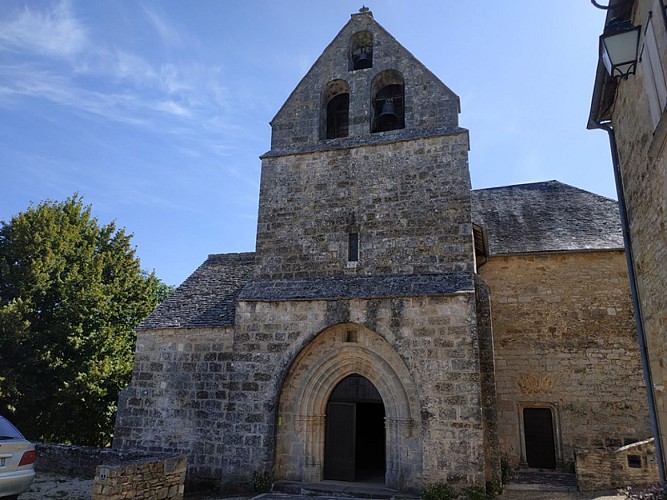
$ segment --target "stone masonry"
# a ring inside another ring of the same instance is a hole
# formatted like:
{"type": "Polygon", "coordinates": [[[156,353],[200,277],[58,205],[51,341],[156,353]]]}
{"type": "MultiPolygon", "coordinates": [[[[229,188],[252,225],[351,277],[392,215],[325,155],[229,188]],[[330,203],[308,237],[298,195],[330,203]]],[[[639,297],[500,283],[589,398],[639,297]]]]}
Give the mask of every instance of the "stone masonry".
{"type": "Polygon", "coordinates": [[[430,483],[447,482],[459,487],[500,481],[500,456],[518,465],[535,445],[532,435],[523,431],[522,408],[543,409],[552,423],[537,429],[554,442],[546,454],[558,469],[573,461],[579,444],[614,446],[647,438],[646,405],[637,393],[640,378],[627,286],[624,279],[617,207],[615,202],[554,181],[471,192],[468,164],[468,132],[458,126],[459,99],[365,11],[353,15],[301,81],[273,120],[271,150],[263,155],[256,253],[212,255],[139,327],[133,380],[120,397],[114,448],[185,454],[189,457],[188,480],[230,489],[247,486],[255,473],[292,481],[371,480],[396,489],[417,491],[430,483]],[[350,388],[350,380],[366,388],[366,396],[350,388]]]}
{"type": "Polygon", "coordinates": [[[646,338],[647,367],[650,379],[646,381],[655,401],[656,429],[662,444],[663,463],[667,463],[667,343],[664,338],[667,327],[667,295],[663,292],[667,286],[667,244],[666,220],[667,214],[667,127],[667,20],[661,0],[634,0],[627,2],[615,2],[614,9],[609,11],[606,22],[618,17],[640,27],[639,58],[636,73],[623,80],[609,77],[602,63],[598,64],[589,128],[597,128],[596,122],[605,123],[613,128],[619,160],[620,182],[627,212],[629,242],[631,246],[642,323],[646,338]]]}
{"type": "Polygon", "coordinates": [[[526,406],[537,405],[553,408],[561,438],[555,453],[563,466],[573,462],[575,448],[617,448],[637,440],[638,436],[650,436],[650,428],[627,288],[622,286],[627,278],[624,268],[624,254],[620,251],[494,257],[480,271],[494,292],[492,299],[496,369],[498,422],[501,447],[515,467],[525,462],[525,450],[522,446],[521,410],[526,406]]]}
{"type": "Polygon", "coordinates": [[[636,487],[648,487],[656,485],[659,481],[654,438],[613,449],[584,449],[578,450],[576,455],[577,467],[577,481],[581,491],[593,491],[611,487],[618,488],[631,486],[636,487]]]}

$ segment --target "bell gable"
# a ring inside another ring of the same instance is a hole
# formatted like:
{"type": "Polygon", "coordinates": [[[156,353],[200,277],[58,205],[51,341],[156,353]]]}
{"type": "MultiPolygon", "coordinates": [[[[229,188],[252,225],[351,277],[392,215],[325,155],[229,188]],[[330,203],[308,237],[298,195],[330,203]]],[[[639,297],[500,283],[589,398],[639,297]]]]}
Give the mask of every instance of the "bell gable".
{"type": "Polygon", "coordinates": [[[348,146],[356,142],[379,142],[390,136],[392,141],[403,135],[415,136],[452,131],[458,128],[459,98],[382,27],[374,19],[370,11],[363,9],[360,13],[354,14],[299,83],[272,121],[272,134],[271,153],[295,152],[299,149],[324,148],[337,145],[348,146]]]}

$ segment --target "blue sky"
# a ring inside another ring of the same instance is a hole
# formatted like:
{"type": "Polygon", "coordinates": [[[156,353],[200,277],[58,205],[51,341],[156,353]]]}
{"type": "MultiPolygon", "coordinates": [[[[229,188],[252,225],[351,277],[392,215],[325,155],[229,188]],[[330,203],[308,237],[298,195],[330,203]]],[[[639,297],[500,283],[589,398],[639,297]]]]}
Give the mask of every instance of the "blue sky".
{"type": "MultiPolygon", "coordinates": [[[[33,203],[48,199],[61,201],[77,191],[103,224],[114,220],[131,233],[143,266],[169,284],[179,285],[210,253],[254,251],[261,154],[269,149],[271,119],[318,56],[361,5],[360,1],[280,0],[101,0],[95,1],[3,0],[0,18],[0,220],[7,220],[33,203]]],[[[471,131],[470,167],[474,189],[554,179],[610,197],[615,197],[608,142],[605,132],[585,130],[597,61],[598,40],[605,14],[586,0],[411,0],[368,0],[375,18],[461,98],[460,124],[471,131]]]]}

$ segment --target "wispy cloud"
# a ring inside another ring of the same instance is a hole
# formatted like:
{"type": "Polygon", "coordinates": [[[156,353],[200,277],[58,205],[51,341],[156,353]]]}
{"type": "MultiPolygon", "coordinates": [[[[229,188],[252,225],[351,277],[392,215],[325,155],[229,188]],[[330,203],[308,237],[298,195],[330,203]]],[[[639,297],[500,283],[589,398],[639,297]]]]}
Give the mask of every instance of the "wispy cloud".
{"type": "Polygon", "coordinates": [[[0,24],[0,49],[70,59],[83,51],[88,43],[88,36],[86,28],[72,15],[71,5],[67,0],[55,5],[52,9],[44,11],[34,10],[27,6],[11,21],[0,24]]]}
{"type": "MultiPolygon", "coordinates": [[[[161,126],[160,115],[214,125],[213,116],[224,114],[224,107],[229,104],[226,90],[222,84],[222,68],[192,61],[167,60],[150,61],[123,46],[100,42],[93,31],[77,18],[69,1],[64,0],[41,9],[25,7],[9,20],[0,23],[0,52],[12,57],[2,58],[6,61],[0,68],[0,105],[10,106],[12,97],[19,95],[42,99],[121,122],[142,125],[161,126]]],[[[164,43],[177,44],[186,38],[155,11],[144,7],[146,19],[164,43]]]]}
{"type": "Polygon", "coordinates": [[[151,64],[141,57],[137,55],[116,47],[105,49],[98,47],[95,53],[90,53],[89,58],[91,66],[78,68],[80,71],[99,76],[108,76],[116,81],[113,83],[131,84],[139,88],[144,87],[151,87],[155,81],[159,80],[159,73],[151,64]]]}
{"type": "Polygon", "coordinates": [[[186,117],[190,117],[192,114],[189,109],[171,100],[163,101],[155,103],[154,109],[176,116],[186,117]]]}
{"type": "Polygon", "coordinates": [[[176,45],[182,42],[183,38],[182,34],[163,17],[154,10],[150,9],[144,5],[143,8],[145,15],[156,31],[159,35],[163,43],[167,45],[176,45]]]}

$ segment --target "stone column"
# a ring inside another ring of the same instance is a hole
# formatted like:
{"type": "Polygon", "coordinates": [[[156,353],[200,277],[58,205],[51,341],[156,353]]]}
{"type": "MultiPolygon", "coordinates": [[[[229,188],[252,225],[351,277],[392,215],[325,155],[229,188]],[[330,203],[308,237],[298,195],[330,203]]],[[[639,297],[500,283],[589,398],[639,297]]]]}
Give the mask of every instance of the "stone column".
{"type": "Polygon", "coordinates": [[[317,482],[322,480],[326,415],[303,415],[297,417],[297,423],[305,448],[303,479],[304,482],[317,482]]]}

